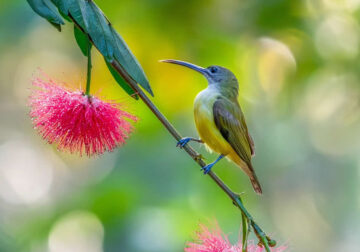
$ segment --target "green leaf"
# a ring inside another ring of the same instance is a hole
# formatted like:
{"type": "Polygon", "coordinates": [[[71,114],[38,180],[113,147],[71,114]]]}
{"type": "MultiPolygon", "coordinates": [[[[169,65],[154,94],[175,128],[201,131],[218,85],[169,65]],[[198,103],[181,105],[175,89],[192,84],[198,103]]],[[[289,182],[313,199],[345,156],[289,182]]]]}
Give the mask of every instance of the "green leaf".
{"type": "Polygon", "coordinates": [[[113,61],[113,43],[109,23],[101,11],[92,1],[87,1],[79,0],[79,3],[83,3],[79,5],[82,11],[83,16],[86,29],[90,36],[94,44],[103,56],[109,61],[113,61]]]}
{"type": "Polygon", "coordinates": [[[60,13],[62,13],[70,18],[69,16],[71,16],[82,29],[85,30],[85,26],[83,18],[82,9],[81,11],[80,5],[84,5],[86,1],[82,0],[51,0],[58,8],[60,13]]]}
{"type": "Polygon", "coordinates": [[[134,80],[138,83],[147,91],[153,96],[153,93],[149,83],[145,74],[142,68],[137,60],[134,55],[133,55],[125,42],[112,26],[110,26],[111,31],[115,42],[114,47],[114,54],[115,58],[123,67],[134,80]]]}
{"type": "Polygon", "coordinates": [[[56,9],[53,3],[50,2],[50,0],[27,0],[32,9],[39,15],[42,17],[46,19],[60,31],[61,31],[61,25],[65,24],[61,16],[56,9]]]}
{"type": "Polygon", "coordinates": [[[139,96],[135,94],[135,92],[127,83],[122,77],[104,57],[107,66],[109,70],[113,77],[116,81],[124,90],[124,91],[137,100],[138,100],[139,96]]]}
{"type": "MultiPolygon", "coordinates": [[[[101,10],[92,0],[51,0],[59,9],[60,12],[72,18],[79,27],[80,25],[82,31],[89,36],[94,45],[104,57],[107,63],[110,64],[115,60],[119,63],[132,79],[153,96],[153,94],[148,80],[141,66],[135,57],[131,52],[127,45],[120,35],[117,33],[101,10]]],[[[84,54],[84,48],[81,43],[78,42],[78,38],[76,38],[77,41],[84,54]]],[[[120,85],[125,89],[124,87],[130,87],[127,85],[120,85]]],[[[124,91],[129,93],[129,89],[124,91]]],[[[121,83],[125,83],[123,79],[121,83]]]]}
{"type": "Polygon", "coordinates": [[[69,1],[67,0],[51,0],[54,5],[58,7],[59,11],[65,14],[66,15],[68,15],[69,6],[69,1]]]}
{"type": "Polygon", "coordinates": [[[82,32],[75,24],[74,26],[74,34],[76,41],[82,52],[84,56],[88,56],[88,51],[90,45],[91,48],[92,44],[90,42],[89,44],[89,39],[87,35],[82,32]]]}
{"type": "Polygon", "coordinates": [[[60,9],[59,11],[60,15],[66,20],[69,22],[72,22],[72,20],[68,15],[63,13],[63,11],[62,13],[60,9]]]}
{"type": "Polygon", "coordinates": [[[85,4],[86,1],[82,0],[62,0],[68,2],[68,11],[70,14],[73,19],[74,17],[74,19],[82,29],[88,33],[88,31],[86,28],[85,22],[84,18],[85,4]]]}

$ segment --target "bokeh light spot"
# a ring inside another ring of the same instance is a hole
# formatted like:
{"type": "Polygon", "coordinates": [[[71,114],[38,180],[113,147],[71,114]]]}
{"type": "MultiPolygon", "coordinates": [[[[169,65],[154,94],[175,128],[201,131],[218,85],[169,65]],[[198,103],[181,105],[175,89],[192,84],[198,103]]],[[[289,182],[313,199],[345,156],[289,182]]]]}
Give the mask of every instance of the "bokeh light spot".
{"type": "Polygon", "coordinates": [[[48,240],[49,252],[103,252],[103,245],[104,229],[102,224],[96,215],[90,212],[84,211],[73,211],[60,218],[54,225],[51,230],[48,240]]]}
{"type": "Polygon", "coordinates": [[[342,15],[329,15],[325,20],[320,23],[315,33],[315,44],[318,51],[321,56],[326,59],[332,58],[347,59],[352,59],[356,58],[358,54],[359,38],[359,27],[356,21],[353,17],[342,15]]]}
{"type": "Polygon", "coordinates": [[[259,45],[260,47],[258,59],[258,75],[260,83],[265,92],[269,95],[273,96],[280,92],[285,82],[287,75],[295,71],[296,67],[296,60],[288,46],[281,42],[271,38],[265,37],[259,40],[259,45]]]}
{"type": "Polygon", "coordinates": [[[53,181],[53,165],[39,150],[23,139],[12,139],[0,145],[0,195],[5,201],[16,204],[30,204],[43,202],[47,197],[53,181]]]}
{"type": "Polygon", "coordinates": [[[311,140],[316,148],[323,153],[333,155],[346,155],[352,152],[356,153],[359,149],[358,141],[353,141],[353,139],[358,139],[360,136],[358,129],[360,122],[360,117],[358,113],[354,113],[359,107],[358,103],[360,95],[360,91],[357,87],[357,77],[352,74],[344,73],[331,69],[327,69],[314,74],[310,80],[303,104],[300,108],[310,129],[311,140]]]}
{"type": "Polygon", "coordinates": [[[169,213],[166,212],[160,209],[145,209],[138,214],[140,215],[136,218],[136,222],[132,234],[132,243],[141,251],[155,251],[153,252],[168,251],[172,247],[173,239],[172,241],[173,236],[174,238],[171,226],[169,213]]]}

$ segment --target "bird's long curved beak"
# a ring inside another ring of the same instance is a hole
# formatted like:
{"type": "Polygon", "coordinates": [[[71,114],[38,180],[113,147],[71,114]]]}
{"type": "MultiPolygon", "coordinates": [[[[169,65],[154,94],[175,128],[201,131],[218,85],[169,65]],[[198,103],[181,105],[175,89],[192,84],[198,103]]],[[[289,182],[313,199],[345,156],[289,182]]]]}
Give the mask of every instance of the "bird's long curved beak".
{"type": "Polygon", "coordinates": [[[207,75],[206,68],[201,67],[194,64],[183,61],[170,59],[165,59],[167,60],[160,60],[160,62],[170,63],[179,65],[184,66],[188,68],[192,69],[200,73],[206,75],[206,73],[207,75]]]}

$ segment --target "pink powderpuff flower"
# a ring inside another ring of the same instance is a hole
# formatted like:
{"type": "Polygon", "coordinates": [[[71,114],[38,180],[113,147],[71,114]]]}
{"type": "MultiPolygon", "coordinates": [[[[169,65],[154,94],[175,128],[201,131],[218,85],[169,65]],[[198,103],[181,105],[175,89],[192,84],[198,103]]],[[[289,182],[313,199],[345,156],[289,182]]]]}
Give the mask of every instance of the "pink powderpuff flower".
{"type": "MultiPolygon", "coordinates": [[[[213,230],[209,230],[205,225],[199,223],[200,230],[196,234],[196,242],[187,242],[186,246],[188,246],[183,250],[186,252],[242,252],[242,243],[240,240],[237,245],[232,245],[229,241],[227,236],[221,230],[215,221],[215,226],[213,230]]],[[[264,248],[257,245],[250,241],[247,246],[247,252],[265,252],[264,248]]],[[[283,252],[288,248],[285,246],[280,246],[280,247],[272,249],[273,252],[283,252]]]]}
{"type": "Polygon", "coordinates": [[[34,126],[43,138],[51,144],[55,143],[60,151],[68,150],[71,153],[79,153],[80,157],[84,153],[89,156],[97,154],[102,154],[106,151],[112,151],[118,146],[123,145],[133,129],[131,122],[137,121],[137,117],[126,112],[120,109],[121,105],[111,101],[104,101],[94,96],[89,96],[80,91],[72,91],[56,83],[50,79],[46,80],[40,78],[36,78],[32,81],[34,87],[30,96],[29,103],[31,109],[30,114],[34,126]]]}
{"type": "Polygon", "coordinates": [[[223,234],[219,227],[217,223],[216,223],[215,227],[213,230],[209,230],[205,225],[201,224],[199,224],[199,226],[200,230],[196,232],[196,235],[197,243],[191,242],[187,242],[187,247],[183,250],[186,252],[232,252],[232,246],[228,239],[226,235],[223,234]]]}

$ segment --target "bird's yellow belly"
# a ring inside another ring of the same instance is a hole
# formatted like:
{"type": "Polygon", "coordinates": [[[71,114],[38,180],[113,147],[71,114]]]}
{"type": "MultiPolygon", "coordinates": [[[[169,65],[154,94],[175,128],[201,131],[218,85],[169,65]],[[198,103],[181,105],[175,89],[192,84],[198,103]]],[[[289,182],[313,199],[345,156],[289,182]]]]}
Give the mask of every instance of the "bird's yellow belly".
{"type": "Polygon", "coordinates": [[[224,139],[219,130],[216,126],[214,121],[213,112],[213,104],[215,100],[210,97],[206,97],[209,99],[205,99],[199,100],[198,98],[195,102],[194,110],[195,124],[201,140],[205,143],[207,147],[216,152],[223,155],[228,155],[233,150],[229,143],[224,139]]]}

